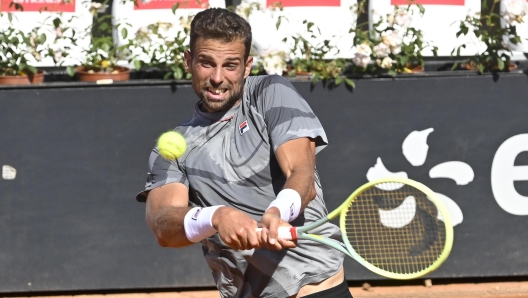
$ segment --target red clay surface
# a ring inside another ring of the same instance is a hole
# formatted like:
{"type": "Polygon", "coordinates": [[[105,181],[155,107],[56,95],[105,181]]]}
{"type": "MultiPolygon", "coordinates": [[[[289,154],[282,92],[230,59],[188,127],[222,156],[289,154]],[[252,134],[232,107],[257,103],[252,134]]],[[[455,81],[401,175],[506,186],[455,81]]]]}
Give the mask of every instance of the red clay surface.
{"type": "MultiPolygon", "coordinates": [[[[528,282],[497,282],[495,283],[487,283],[471,284],[467,283],[461,284],[435,285],[434,284],[430,287],[422,286],[390,286],[370,287],[366,286],[362,287],[349,287],[354,298],[424,298],[450,297],[461,298],[511,298],[528,297],[528,282]]],[[[42,296],[38,298],[219,298],[220,296],[217,291],[181,291],[157,293],[149,293],[90,295],[82,295],[42,296]]]]}

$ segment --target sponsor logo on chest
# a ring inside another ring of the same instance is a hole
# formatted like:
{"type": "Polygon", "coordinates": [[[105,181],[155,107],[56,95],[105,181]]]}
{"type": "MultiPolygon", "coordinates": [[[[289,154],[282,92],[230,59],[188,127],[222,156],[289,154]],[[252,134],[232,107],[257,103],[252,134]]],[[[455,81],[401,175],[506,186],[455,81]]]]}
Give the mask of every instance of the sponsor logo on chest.
{"type": "Polygon", "coordinates": [[[246,120],[239,125],[239,129],[240,135],[244,134],[246,132],[250,129],[248,123],[248,121],[246,120]]]}

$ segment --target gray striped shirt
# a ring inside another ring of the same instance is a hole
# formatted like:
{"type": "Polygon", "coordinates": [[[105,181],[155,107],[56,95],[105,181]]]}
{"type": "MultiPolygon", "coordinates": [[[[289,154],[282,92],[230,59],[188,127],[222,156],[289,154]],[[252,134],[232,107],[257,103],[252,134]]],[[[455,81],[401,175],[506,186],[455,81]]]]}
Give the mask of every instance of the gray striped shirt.
{"type": "MultiPolygon", "coordinates": [[[[258,221],[286,181],[275,157],[275,152],[280,145],[296,138],[307,137],[315,139],[317,153],[327,145],[326,135],[318,119],[306,102],[287,79],[277,76],[249,76],[245,82],[243,100],[230,110],[214,113],[203,113],[197,106],[192,118],[174,129],[185,136],[188,148],[185,154],[176,161],[170,162],[163,159],[154,148],[149,159],[149,170],[145,190],[137,196],[138,201],[145,201],[147,192],[156,187],[175,182],[185,184],[189,190],[190,206],[226,205],[242,210],[258,221]]],[[[266,249],[237,251],[226,246],[217,234],[202,241],[203,252],[222,297],[286,297],[296,294],[303,285],[321,281],[337,273],[343,262],[343,254],[313,241],[299,240],[297,248],[278,251],[271,251],[266,249]]],[[[292,224],[298,226],[310,223],[327,215],[317,170],[315,174],[316,197],[292,224]]],[[[314,232],[331,238],[342,239],[337,226],[327,223],[314,232]]]]}

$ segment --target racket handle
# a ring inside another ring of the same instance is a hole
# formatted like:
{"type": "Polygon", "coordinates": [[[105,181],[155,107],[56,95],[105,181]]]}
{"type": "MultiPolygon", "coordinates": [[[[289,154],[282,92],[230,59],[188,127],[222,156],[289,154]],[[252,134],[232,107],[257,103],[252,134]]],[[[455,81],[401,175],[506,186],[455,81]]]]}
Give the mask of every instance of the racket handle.
{"type": "MultiPolygon", "coordinates": [[[[296,240],[297,238],[297,233],[296,229],[298,228],[291,226],[293,227],[279,227],[278,230],[278,237],[279,239],[290,240],[296,240]]],[[[263,229],[258,227],[256,231],[259,232],[263,229]]]]}

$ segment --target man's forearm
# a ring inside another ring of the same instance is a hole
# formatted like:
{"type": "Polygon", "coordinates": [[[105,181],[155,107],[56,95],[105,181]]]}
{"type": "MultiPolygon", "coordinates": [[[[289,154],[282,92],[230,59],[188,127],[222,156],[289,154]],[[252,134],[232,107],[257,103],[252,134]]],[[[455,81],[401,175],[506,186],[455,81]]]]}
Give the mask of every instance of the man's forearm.
{"type": "Polygon", "coordinates": [[[159,208],[155,212],[151,212],[150,208],[147,208],[147,221],[151,229],[155,234],[160,246],[167,247],[174,247],[176,248],[188,246],[193,244],[193,242],[189,241],[186,236],[183,221],[184,223],[184,217],[191,208],[190,207],[186,207],[164,206],[159,208]]]}
{"type": "Polygon", "coordinates": [[[301,211],[303,211],[311,201],[315,198],[316,194],[314,179],[314,172],[306,172],[308,171],[300,172],[292,171],[291,175],[287,179],[283,189],[293,189],[298,192],[301,198],[301,211]]]}

